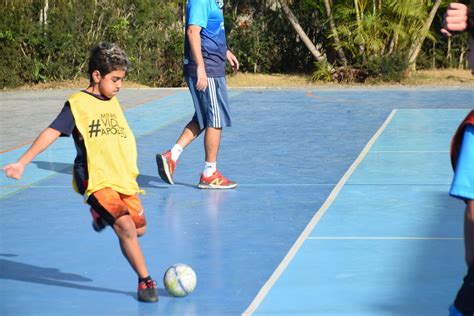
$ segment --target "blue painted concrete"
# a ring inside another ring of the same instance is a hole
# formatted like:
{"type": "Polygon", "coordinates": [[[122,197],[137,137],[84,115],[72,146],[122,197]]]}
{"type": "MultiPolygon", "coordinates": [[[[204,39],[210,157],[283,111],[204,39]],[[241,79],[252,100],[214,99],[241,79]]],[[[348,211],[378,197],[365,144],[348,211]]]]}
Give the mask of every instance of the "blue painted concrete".
{"type": "MultiPolygon", "coordinates": [[[[191,117],[194,112],[190,95],[185,90],[157,100],[141,104],[126,112],[124,112],[136,138],[151,133],[186,117],[191,117]]],[[[22,179],[18,181],[4,177],[0,177],[0,198],[7,196],[18,190],[23,189],[51,176],[55,175],[57,171],[69,168],[70,163],[74,160],[76,154],[72,138],[60,138],[46,151],[37,156],[34,163],[26,170],[22,179]]],[[[29,144],[22,147],[0,155],[0,165],[2,166],[12,161],[14,161],[28,149],[29,144]]],[[[232,97],[239,94],[239,91],[233,91],[228,94],[232,97]]],[[[50,122],[45,122],[46,127],[50,122]]]]}
{"type": "MultiPolygon", "coordinates": [[[[167,267],[177,262],[187,263],[197,271],[198,287],[190,296],[180,299],[168,297],[159,283],[161,296],[159,304],[142,304],[135,300],[136,278],[118,249],[116,238],[110,229],[98,235],[90,229],[90,216],[81,198],[70,189],[70,162],[53,156],[37,157],[31,166],[54,174],[41,180],[29,180],[22,191],[10,192],[1,199],[2,219],[0,223],[0,314],[78,315],[238,315],[244,311],[347,169],[393,108],[439,108],[468,109],[474,92],[467,90],[354,90],[280,91],[238,90],[231,96],[235,127],[225,130],[218,167],[226,175],[240,184],[236,190],[226,192],[200,191],[195,188],[203,165],[202,139],[197,140],[183,154],[175,174],[176,186],[167,186],[157,177],[154,154],[169,148],[175,141],[188,119],[188,108],[169,115],[161,126],[158,122],[160,116],[150,108],[162,107],[167,114],[172,102],[178,107],[181,101],[164,99],[131,109],[126,113],[138,139],[140,184],[146,191],[143,201],[148,219],[148,231],[141,241],[150,271],[159,280],[167,267]],[[446,96],[453,104],[442,104],[442,97],[446,96]]],[[[331,258],[347,262],[356,261],[357,245],[345,256],[340,256],[349,245],[342,241],[339,249],[320,251],[323,262],[328,263],[331,258]]],[[[398,241],[396,247],[387,249],[385,256],[402,256],[406,251],[398,241]]],[[[290,304],[288,298],[295,297],[295,288],[288,288],[282,303],[290,304]]],[[[451,249],[454,255],[459,255],[461,251],[458,246],[451,249]]],[[[301,256],[312,256],[313,250],[301,252],[301,256]]],[[[383,203],[384,190],[381,186],[379,203],[383,203]]],[[[368,258],[362,257],[357,263],[362,267],[368,258]]],[[[332,307],[333,301],[327,297],[326,307],[332,307]]],[[[455,220],[449,219],[449,227],[456,227],[455,220]]],[[[433,188],[438,193],[441,186],[440,181],[433,188]]],[[[3,190],[9,184],[1,182],[3,190]]],[[[317,245],[326,243],[313,240],[317,245]]],[[[401,215],[395,220],[404,221],[401,215]]],[[[355,196],[351,203],[358,203],[355,196]]],[[[456,236],[456,232],[446,235],[456,236]]]]}
{"type": "Polygon", "coordinates": [[[277,313],[291,315],[308,313],[314,315],[447,315],[447,309],[452,302],[465,272],[462,235],[464,203],[447,196],[452,176],[449,159],[449,141],[457,126],[467,113],[466,110],[427,110],[398,110],[391,122],[347,182],[333,203],[318,223],[295,257],[270,291],[254,315],[266,315],[277,313]]]}
{"type": "Polygon", "coordinates": [[[458,255],[464,250],[461,242],[418,240],[402,241],[396,240],[307,240],[298,253],[297,257],[290,265],[254,315],[344,315],[367,316],[414,315],[446,315],[460,280],[458,271],[462,264],[458,255]],[[436,259],[436,264],[428,264],[418,270],[420,264],[431,262],[436,259]],[[418,249],[427,250],[419,253],[418,249]]]}

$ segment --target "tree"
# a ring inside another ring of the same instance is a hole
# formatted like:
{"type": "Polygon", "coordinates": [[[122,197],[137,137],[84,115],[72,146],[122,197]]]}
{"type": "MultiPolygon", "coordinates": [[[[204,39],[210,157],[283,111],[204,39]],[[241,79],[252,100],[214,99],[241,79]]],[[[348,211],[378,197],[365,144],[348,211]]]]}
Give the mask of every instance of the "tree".
{"type": "Polygon", "coordinates": [[[347,60],[344,51],[341,47],[340,41],[332,13],[330,1],[326,0],[324,1],[326,10],[330,24],[331,31],[332,33],[337,51],[338,56],[341,60],[344,66],[347,66],[347,60]]]}
{"type": "Polygon", "coordinates": [[[292,12],[289,7],[287,1],[289,0],[278,0],[278,2],[293,27],[298,35],[302,40],[311,53],[318,62],[322,62],[327,60],[326,56],[318,50],[301,26],[298,21],[298,20],[292,12]]]}
{"type": "Polygon", "coordinates": [[[409,53],[408,62],[410,66],[411,70],[416,70],[416,60],[425,39],[428,33],[434,18],[439,7],[441,3],[441,0],[436,0],[427,19],[426,20],[422,28],[417,35],[414,40],[409,53]]]}

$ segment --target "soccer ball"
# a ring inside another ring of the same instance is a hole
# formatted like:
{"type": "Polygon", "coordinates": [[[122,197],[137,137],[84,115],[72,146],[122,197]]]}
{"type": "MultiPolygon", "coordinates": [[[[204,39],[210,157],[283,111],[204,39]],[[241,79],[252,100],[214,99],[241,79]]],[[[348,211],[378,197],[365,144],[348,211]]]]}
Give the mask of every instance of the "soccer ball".
{"type": "Polygon", "coordinates": [[[197,282],[197,278],[195,273],[193,269],[187,265],[179,263],[168,268],[165,273],[163,280],[165,287],[169,294],[176,297],[183,297],[193,292],[195,288],[197,282]]]}

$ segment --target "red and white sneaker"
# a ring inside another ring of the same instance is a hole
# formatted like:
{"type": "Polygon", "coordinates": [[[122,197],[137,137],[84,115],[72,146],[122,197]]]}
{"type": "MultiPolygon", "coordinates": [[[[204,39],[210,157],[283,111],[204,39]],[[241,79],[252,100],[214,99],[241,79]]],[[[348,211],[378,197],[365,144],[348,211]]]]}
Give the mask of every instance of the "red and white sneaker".
{"type": "Polygon", "coordinates": [[[140,282],[138,286],[137,294],[138,298],[139,301],[153,303],[151,302],[156,302],[159,300],[156,283],[154,280],[150,279],[149,280],[140,282]]]}
{"type": "Polygon", "coordinates": [[[162,180],[169,184],[174,184],[173,179],[174,169],[175,171],[177,162],[171,159],[171,151],[168,151],[163,154],[157,154],[156,157],[156,161],[158,169],[159,176],[163,179],[162,180]]]}
{"type": "Polygon", "coordinates": [[[226,178],[217,170],[209,177],[205,177],[204,174],[201,174],[200,181],[198,185],[198,188],[203,189],[232,189],[236,187],[237,185],[236,183],[226,178]]]}

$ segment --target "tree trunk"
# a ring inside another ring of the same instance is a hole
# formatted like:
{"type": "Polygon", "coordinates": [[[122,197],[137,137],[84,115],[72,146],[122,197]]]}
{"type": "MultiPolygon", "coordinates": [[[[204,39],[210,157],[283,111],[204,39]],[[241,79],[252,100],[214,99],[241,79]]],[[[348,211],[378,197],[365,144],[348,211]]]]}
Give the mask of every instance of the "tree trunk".
{"type": "Polygon", "coordinates": [[[356,15],[356,19],[358,27],[360,27],[361,23],[361,20],[359,7],[357,1],[358,0],[354,0],[354,4],[356,15]]]}
{"type": "Polygon", "coordinates": [[[464,62],[464,58],[466,51],[465,47],[463,46],[462,46],[459,58],[458,67],[458,69],[462,69],[464,68],[463,66],[464,62]]]}
{"type": "Polygon", "coordinates": [[[412,71],[416,70],[416,60],[425,39],[431,26],[432,22],[441,3],[441,0],[436,0],[426,21],[424,25],[415,39],[412,45],[410,50],[408,62],[412,71]]]}
{"type": "Polygon", "coordinates": [[[447,54],[446,58],[448,63],[448,68],[452,68],[452,61],[451,44],[452,43],[451,40],[453,38],[449,37],[448,37],[447,54]]]}
{"type": "MultiPolygon", "coordinates": [[[[362,24],[363,12],[361,12],[361,11],[358,4],[358,0],[354,0],[354,5],[356,14],[357,28],[357,33],[359,33],[360,35],[362,28],[362,24]]],[[[365,60],[364,50],[365,52],[365,46],[363,45],[359,45],[359,53],[365,60]]]]}
{"type": "Polygon", "coordinates": [[[329,2],[329,0],[325,0],[325,5],[330,24],[331,31],[333,35],[335,44],[337,48],[337,53],[339,58],[342,62],[344,66],[347,66],[347,60],[344,53],[343,49],[341,48],[340,41],[336,28],[332,13],[331,6],[329,2]]]}
{"type": "Polygon", "coordinates": [[[432,67],[430,68],[435,69],[436,65],[436,43],[437,42],[433,41],[432,46],[432,67]]]}
{"type": "Polygon", "coordinates": [[[48,21],[48,16],[49,4],[48,0],[45,0],[44,6],[42,10],[41,11],[40,18],[40,22],[43,33],[44,35],[48,21]]]}
{"type": "Polygon", "coordinates": [[[316,47],[311,40],[307,35],[300,25],[297,19],[292,12],[285,1],[286,0],[278,0],[279,3],[287,17],[290,22],[300,38],[310,51],[311,53],[318,62],[321,61],[326,60],[326,56],[321,53],[316,47]]]}

